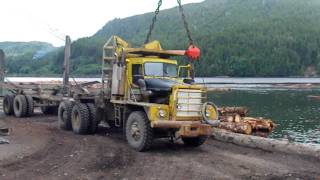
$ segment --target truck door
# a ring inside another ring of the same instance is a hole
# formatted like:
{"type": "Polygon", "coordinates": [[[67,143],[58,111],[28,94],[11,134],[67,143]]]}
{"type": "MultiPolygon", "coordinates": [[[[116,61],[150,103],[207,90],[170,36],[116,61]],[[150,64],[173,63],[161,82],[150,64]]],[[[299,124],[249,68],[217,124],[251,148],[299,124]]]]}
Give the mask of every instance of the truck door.
{"type": "Polygon", "coordinates": [[[139,79],[143,79],[144,78],[143,75],[142,64],[132,64],[132,83],[134,86],[138,86],[138,81],[139,79]]]}

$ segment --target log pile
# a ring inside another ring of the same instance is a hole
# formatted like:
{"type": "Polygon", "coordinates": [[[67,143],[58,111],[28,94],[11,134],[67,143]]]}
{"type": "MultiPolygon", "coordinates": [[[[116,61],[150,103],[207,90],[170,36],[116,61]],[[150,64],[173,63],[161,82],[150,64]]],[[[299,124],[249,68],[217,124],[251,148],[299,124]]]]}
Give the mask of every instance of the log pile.
{"type": "Polygon", "coordinates": [[[223,129],[224,129],[237,133],[245,134],[250,135],[266,136],[271,133],[275,126],[275,124],[269,119],[259,118],[247,117],[249,111],[248,108],[244,107],[220,107],[222,108],[218,108],[218,110],[220,114],[220,118],[219,118],[221,122],[218,128],[223,129]]]}

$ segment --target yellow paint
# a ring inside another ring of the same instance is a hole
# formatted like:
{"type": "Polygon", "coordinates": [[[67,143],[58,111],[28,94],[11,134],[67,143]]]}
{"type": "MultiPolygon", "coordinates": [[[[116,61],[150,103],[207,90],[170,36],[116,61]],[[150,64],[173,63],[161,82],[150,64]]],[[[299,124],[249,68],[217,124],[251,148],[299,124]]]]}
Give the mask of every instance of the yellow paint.
{"type": "MultiPolygon", "coordinates": [[[[134,64],[138,64],[142,65],[142,72],[144,72],[144,68],[143,64],[148,62],[152,62],[165,63],[177,65],[177,61],[176,60],[166,59],[155,57],[140,57],[138,58],[129,58],[126,60],[127,64],[127,76],[130,84],[132,84],[133,79],[132,78],[132,65],[134,64]]],[[[175,81],[182,82],[182,79],[178,78],[163,77],[163,78],[168,79],[177,80],[175,81]]],[[[155,77],[148,76],[144,76],[144,78],[153,78],[155,77]]]]}
{"type": "Polygon", "coordinates": [[[212,120],[216,120],[218,117],[218,113],[216,108],[210,105],[209,106],[208,104],[207,111],[210,115],[209,119],[210,118],[212,120]]]}
{"type": "MultiPolygon", "coordinates": [[[[170,106],[170,112],[172,119],[173,120],[177,120],[177,115],[176,117],[177,111],[177,94],[179,89],[189,89],[200,90],[204,93],[202,94],[207,94],[207,90],[204,86],[200,85],[190,85],[182,84],[180,85],[175,85],[172,89],[172,93],[170,97],[169,108],[170,106]]],[[[200,120],[199,117],[185,117],[187,118],[182,118],[178,120],[200,120]]],[[[202,120],[202,117],[201,118],[202,120]]]]}
{"type": "Polygon", "coordinates": [[[187,77],[185,78],[189,78],[187,79],[191,78],[190,71],[191,65],[189,64],[185,66],[179,66],[178,71],[178,77],[182,77],[180,76],[181,72],[181,69],[186,68],[187,70],[187,77]]]}
{"type": "Polygon", "coordinates": [[[161,45],[159,41],[155,40],[156,41],[153,41],[149,43],[144,45],[145,50],[146,49],[155,50],[161,51],[162,49],[161,45]]]}
{"type": "Polygon", "coordinates": [[[158,104],[159,105],[154,105],[149,107],[148,112],[148,116],[150,120],[151,121],[162,120],[166,120],[164,119],[168,120],[169,118],[169,107],[168,105],[158,104]],[[165,112],[165,116],[164,117],[160,117],[159,112],[161,111],[165,112]]]}
{"type": "MultiPolygon", "coordinates": [[[[158,53],[168,53],[170,52],[163,51],[159,42],[155,41],[145,45],[144,48],[138,49],[130,47],[130,44],[120,38],[121,37],[113,36],[116,43],[116,52],[120,57],[124,49],[127,53],[126,64],[126,73],[127,81],[125,81],[125,95],[124,99],[127,103],[130,98],[130,88],[131,90],[133,80],[132,75],[132,64],[140,64],[142,67],[142,72],[144,72],[144,68],[143,64],[149,62],[165,63],[177,65],[178,64],[176,60],[160,58],[156,56],[148,56],[140,57],[132,52],[141,50],[146,51],[154,51],[158,53]]],[[[167,120],[175,121],[177,118],[176,113],[177,115],[177,93],[179,89],[188,89],[201,90],[206,96],[207,92],[207,89],[201,85],[193,85],[183,84],[183,79],[178,77],[161,77],[156,78],[170,79],[175,81],[178,83],[172,89],[172,93],[169,98],[169,105],[157,104],[142,105],[146,110],[150,121],[167,120]],[[159,114],[160,111],[164,111],[166,115],[165,117],[160,117],[159,114]]],[[[215,119],[217,116],[217,111],[212,107],[207,107],[210,114],[210,119],[215,119]]],[[[177,120],[195,121],[202,119],[201,115],[196,117],[185,117],[177,120]]],[[[190,69],[191,65],[189,64],[185,66],[179,66],[178,71],[178,76],[181,72],[182,68],[190,69]]],[[[145,79],[150,78],[155,78],[150,76],[144,76],[145,79]]],[[[188,71],[187,77],[190,78],[190,72],[188,71]]],[[[177,55],[176,53],[172,55],[177,55]]],[[[203,100],[206,101],[206,99],[203,100]]]]}

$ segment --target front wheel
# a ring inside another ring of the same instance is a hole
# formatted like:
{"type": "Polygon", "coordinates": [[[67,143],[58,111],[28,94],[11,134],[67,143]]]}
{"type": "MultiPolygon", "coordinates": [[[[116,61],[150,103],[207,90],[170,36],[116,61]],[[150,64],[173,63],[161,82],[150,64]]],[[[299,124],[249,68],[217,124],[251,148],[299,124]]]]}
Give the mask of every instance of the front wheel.
{"type": "Polygon", "coordinates": [[[185,145],[195,147],[201,146],[208,138],[207,136],[201,136],[199,137],[191,137],[193,138],[182,137],[182,141],[183,141],[185,145]]]}
{"type": "Polygon", "coordinates": [[[151,147],[153,140],[153,131],[150,125],[150,122],[148,118],[144,112],[140,111],[135,111],[130,114],[126,123],[126,138],[130,146],[134,149],[140,152],[143,151],[147,150],[151,147]]]}
{"type": "Polygon", "coordinates": [[[73,108],[72,111],[72,120],[71,120],[73,131],[76,134],[87,134],[88,132],[88,127],[89,129],[90,122],[89,117],[90,119],[89,113],[90,113],[86,104],[80,103],[76,103],[73,108]]]}

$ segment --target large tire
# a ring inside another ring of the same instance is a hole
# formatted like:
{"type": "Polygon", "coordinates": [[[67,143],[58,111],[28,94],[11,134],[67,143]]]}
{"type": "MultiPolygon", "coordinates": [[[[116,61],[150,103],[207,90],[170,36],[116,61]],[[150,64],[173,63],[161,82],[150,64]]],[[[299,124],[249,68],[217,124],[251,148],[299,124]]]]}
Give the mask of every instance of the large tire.
{"type": "Polygon", "coordinates": [[[72,110],[72,124],[73,132],[77,134],[87,134],[88,132],[89,127],[90,123],[89,118],[89,111],[87,106],[85,105],[87,104],[80,103],[76,103],[72,110]]]}
{"type": "Polygon", "coordinates": [[[13,109],[14,97],[16,96],[12,95],[5,95],[4,99],[3,100],[3,110],[5,114],[5,115],[9,116],[14,114],[14,107],[13,109]]]}
{"type": "Polygon", "coordinates": [[[74,105],[73,102],[69,101],[64,101],[60,103],[58,110],[58,120],[59,126],[61,129],[68,130],[72,130],[72,125],[71,121],[72,115],[72,109],[74,105]]]}
{"type": "Polygon", "coordinates": [[[42,113],[46,115],[57,115],[58,113],[58,107],[54,106],[42,106],[41,109],[42,113]]]}
{"type": "Polygon", "coordinates": [[[25,117],[27,114],[28,109],[27,100],[25,96],[23,95],[17,95],[14,99],[14,105],[13,103],[14,108],[14,112],[15,116],[21,118],[21,117],[25,117]]]}
{"type": "Polygon", "coordinates": [[[202,145],[208,138],[207,136],[202,136],[198,137],[191,137],[193,138],[182,137],[182,141],[183,141],[185,145],[193,147],[197,147],[202,145]]]}
{"type": "Polygon", "coordinates": [[[153,141],[153,130],[150,125],[150,122],[147,116],[144,112],[140,111],[135,111],[130,114],[126,123],[126,138],[128,142],[131,147],[139,152],[148,150],[151,146],[153,141]]]}
{"type": "Polygon", "coordinates": [[[34,103],[33,98],[29,95],[25,95],[27,102],[27,112],[26,116],[30,117],[31,116],[34,114],[34,103]]]}
{"type": "Polygon", "coordinates": [[[89,112],[89,122],[90,120],[89,129],[89,133],[93,134],[96,133],[98,126],[99,123],[97,118],[96,115],[96,109],[93,103],[88,103],[85,105],[87,105],[89,112]]]}

